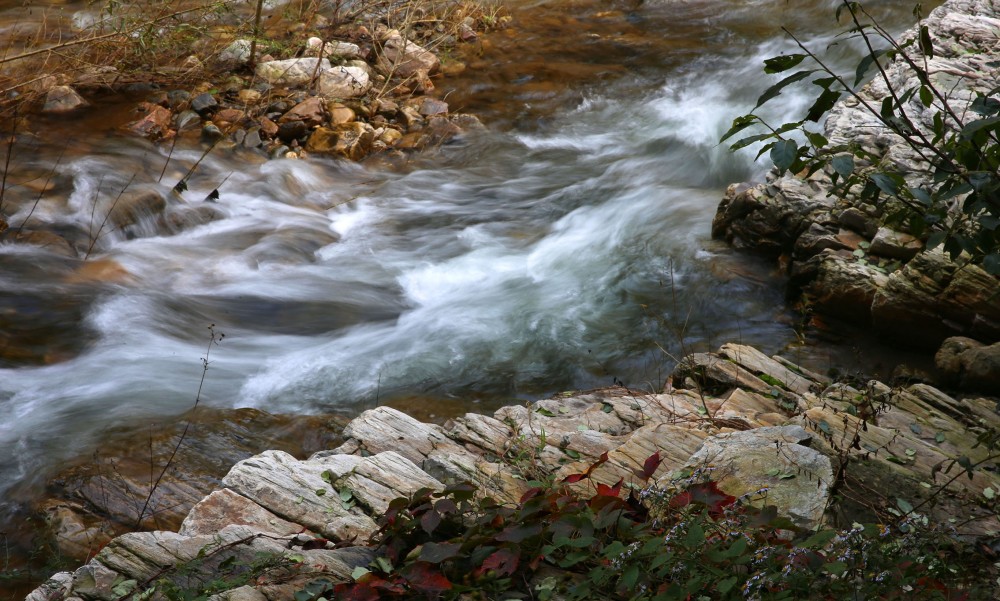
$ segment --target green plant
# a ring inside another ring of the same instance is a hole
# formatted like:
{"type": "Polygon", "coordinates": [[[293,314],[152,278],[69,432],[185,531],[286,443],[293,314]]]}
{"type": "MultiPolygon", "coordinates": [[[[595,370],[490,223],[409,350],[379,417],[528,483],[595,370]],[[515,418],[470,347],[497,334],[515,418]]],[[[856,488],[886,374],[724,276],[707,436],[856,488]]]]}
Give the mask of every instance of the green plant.
{"type": "Polygon", "coordinates": [[[790,172],[811,175],[821,170],[828,174],[833,193],[877,206],[887,224],[894,224],[925,240],[928,248],[942,247],[955,260],[965,253],[992,275],[1000,274],[1000,100],[998,87],[984,91],[966,83],[971,102],[953,92],[958,83],[946,90],[929,65],[935,54],[933,35],[923,22],[920,4],[913,10],[918,22],[917,34],[898,41],[860,3],[844,1],[835,13],[838,20],[845,14],[851,25],[842,36],[860,41],[865,51],[852,77],[840,74],[785,28],[801,52],[766,59],[764,71],[769,74],[785,73],[806,62],[814,67],[794,71],[766,90],[757,101],[754,111],[775,98],[788,86],[809,79],[818,93],[803,119],[774,126],[754,112],[736,118],[724,141],[754,125],[767,130],[738,139],[731,147],[735,150],[763,141],[758,156],[768,152],[779,174],[790,172]],[[816,123],[845,96],[851,98],[918,158],[911,173],[903,170],[882,152],[855,142],[834,144],[809,124],[816,123]],[[855,89],[873,68],[887,91],[880,103],[855,89]],[[889,68],[896,69],[906,77],[893,77],[889,68]],[[901,87],[899,79],[910,82],[901,87]]]}
{"type": "Polygon", "coordinates": [[[722,492],[706,472],[688,474],[664,487],[648,484],[660,461],[659,454],[649,457],[634,478],[643,487],[618,482],[612,485],[593,481],[594,470],[608,460],[606,454],[584,472],[572,475],[557,484],[530,489],[514,507],[477,497],[474,486],[460,483],[439,492],[424,490],[391,503],[373,540],[378,558],[366,568],[355,569],[351,583],[316,580],[295,594],[296,601],[403,599],[647,599],[660,601],[705,599],[974,599],[988,589],[967,550],[927,526],[912,513],[895,525],[854,525],[846,530],[799,531],[772,508],[753,501],[766,500],[766,490],[739,499],[722,492]]]}

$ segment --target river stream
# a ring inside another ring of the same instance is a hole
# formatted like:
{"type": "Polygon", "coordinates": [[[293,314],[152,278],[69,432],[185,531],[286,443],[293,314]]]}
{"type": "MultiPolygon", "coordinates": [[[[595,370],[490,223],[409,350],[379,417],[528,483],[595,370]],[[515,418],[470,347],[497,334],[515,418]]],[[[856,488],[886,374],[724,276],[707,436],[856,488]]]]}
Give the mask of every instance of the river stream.
{"type": "MultiPolygon", "coordinates": [[[[351,415],[384,402],[432,419],[574,389],[620,384],[657,391],[678,356],[733,340],[756,345],[766,352],[796,352],[798,316],[784,305],[782,280],[769,263],[737,255],[708,237],[710,222],[726,184],[764,177],[765,165],[716,143],[736,115],[748,111],[769,80],[761,72],[762,59],[795,48],[777,27],[786,24],[821,51],[834,40],[833,1],[697,0],[637,3],[585,1],[519,4],[510,30],[494,33],[463,75],[437,84],[453,108],[479,114],[489,128],[393,167],[376,159],[362,165],[320,158],[269,161],[248,153],[212,152],[201,162],[183,197],[172,197],[165,222],[121,232],[100,228],[102,217],[121,188],[169,190],[203,154],[196,144],[179,144],[167,164],[168,149],[119,132],[126,105],[96,108],[78,120],[30,118],[30,129],[52,132],[16,149],[10,178],[36,182],[10,191],[12,227],[26,219],[40,181],[52,180],[30,218],[64,234],[81,253],[94,245],[86,263],[26,244],[0,244],[0,316],[8,338],[24,348],[0,362],[0,500],[34,488],[57,465],[94,450],[109,427],[171,419],[194,405],[212,332],[226,336],[212,347],[200,402],[215,407],[256,407],[271,412],[330,412],[351,415]],[[218,202],[202,200],[218,187],[218,202]]],[[[790,89],[768,111],[777,123],[800,114],[810,103],[805,94],[790,89]]],[[[909,7],[871,2],[894,29],[909,23],[909,7]]],[[[852,51],[839,46],[832,57],[846,65],[852,51]]]]}

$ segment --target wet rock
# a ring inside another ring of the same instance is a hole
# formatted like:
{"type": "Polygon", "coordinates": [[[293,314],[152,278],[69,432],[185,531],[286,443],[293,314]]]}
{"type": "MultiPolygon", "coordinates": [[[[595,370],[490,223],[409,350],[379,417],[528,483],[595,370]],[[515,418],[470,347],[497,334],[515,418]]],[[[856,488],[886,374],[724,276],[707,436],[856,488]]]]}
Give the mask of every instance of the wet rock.
{"type": "Polygon", "coordinates": [[[422,70],[427,74],[431,74],[437,71],[440,66],[440,60],[434,53],[413,42],[404,39],[397,30],[389,30],[382,39],[382,47],[378,59],[378,64],[381,70],[385,73],[404,78],[412,77],[422,70]]]}
{"type": "Polygon", "coordinates": [[[71,86],[54,86],[48,91],[42,108],[42,112],[49,113],[68,113],[84,107],[88,105],[87,101],[82,98],[71,86]]]}
{"type": "Polygon", "coordinates": [[[263,142],[260,133],[260,127],[253,127],[247,131],[242,143],[246,148],[257,148],[261,146],[263,142]]]}
{"type": "Polygon", "coordinates": [[[43,506],[41,513],[56,547],[63,556],[78,561],[85,561],[91,557],[111,540],[113,533],[94,520],[95,524],[88,524],[83,517],[84,511],[81,507],[55,501],[50,501],[43,506]]]}
{"type": "Polygon", "coordinates": [[[402,137],[402,133],[395,129],[391,128],[385,128],[383,132],[379,135],[378,140],[384,143],[388,147],[394,146],[402,137]]]}
{"type": "Polygon", "coordinates": [[[359,160],[370,152],[374,141],[374,130],[369,124],[358,122],[351,122],[317,129],[310,135],[305,147],[307,151],[337,155],[352,160],[359,160]]]}
{"type": "Polygon", "coordinates": [[[24,244],[28,244],[42,248],[49,252],[60,255],[74,258],[78,256],[76,250],[69,241],[55,233],[41,230],[36,231],[26,230],[16,235],[15,240],[19,243],[24,244]]]}
{"type": "Polygon", "coordinates": [[[203,126],[201,133],[201,139],[206,142],[211,143],[215,142],[223,138],[225,134],[218,126],[213,123],[208,123],[203,126]]]}
{"type": "Polygon", "coordinates": [[[436,115],[447,115],[449,108],[446,102],[431,97],[427,97],[420,100],[418,107],[419,114],[425,117],[428,117],[436,115]]]}
{"type": "Polygon", "coordinates": [[[287,143],[303,138],[309,131],[307,124],[301,121],[289,121],[284,123],[279,124],[276,133],[277,138],[287,143]]]}
{"type": "Polygon", "coordinates": [[[174,111],[182,111],[189,108],[192,95],[186,90],[171,90],[166,93],[167,107],[174,111]]]}
{"type": "Polygon", "coordinates": [[[212,95],[207,93],[202,93],[191,99],[191,109],[198,113],[200,116],[205,116],[213,112],[218,107],[218,103],[212,95]]]}
{"type": "Polygon", "coordinates": [[[136,110],[144,114],[143,118],[125,125],[127,129],[131,132],[154,141],[171,138],[176,132],[170,129],[172,114],[170,110],[159,105],[143,101],[136,110]]]}
{"type": "Polygon", "coordinates": [[[120,229],[138,223],[141,219],[157,216],[166,208],[166,200],[158,190],[143,190],[124,194],[115,202],[114,207],[109,214],[109,221],[120,229]]]}
{"type": "Polygon", "coordinates": [[[278,120],[278,124],[293,121],[300,121],[310,128],[323,124],[326,120],[324,102],[320,97],[310,97],[295,105],[278,120]]]}
{"type": "Polygon", "coordinates": [[[362,96],[370,90],[372,85],[368,72],[364,69],[356,66],[338,66],[323,71],[320,75],[317,86],[318,93],[326,98],[344,99],[362,96]]]}
{"type": "Polygon", "coordinates": [[[923,249],[923,243],[913,236],[884,227],[878,230],[871,243],[870,250],[871,254],[900,259],[906,261],[911,259],[923,249]]]}
{"type": "Polygon", "coordinates": [[[173,122],[173,125],[176,131],[180,132],[186,129],[191,128],[201,123],[201,117],[194,111],[189,109],[175,115],[173,122]]]}
{"type": "Polygon", "coordinates": [[[959,266],[949,260],[945,254],[938,250],[919,254],[901,269],[890,274],[885,284],[878,289],[872,305],[872,318],[877,329],[898,340],[934,350],[944,339],[953,336],[969,336],[988,343],[1000,341],[1000,296],[995,293],[1000,280],[974,265],[959,266]]]}
{"type": "Polygon", "coordinates": [[[834,482],[832,466],[827,456],[807,446],[813,437],[799,426],[759,428],[742,432],[719,434],[707,439],[686,465],[691,469],[709,469],[710,478],[725,492],[737,497],[749,494],[751,502],[776,506],[780,515],[788,517],[800,527],[811,529],[818,527],[822,522],[834,482]]]}
{"type": "Polygon", "coordinates": [[[888,276],[874,267],[860,262],[852,255],[847,255],[831,251],[826,251],[813,257],[803,264],[797,266],[792,278],[796,281],[805,281],[802,291],[806,294],[812,306],[821,312],[846,318],[866,325],[872,322],[872,306],[879,291],[888,281],[888,276]]]}
{"type": "Polygon", "coordinates": [[[267,137],[273,137],[278,134],[279,126],[270,119],[266,117],[262,117],[259,119],[260,129],[263,135],[267,137]]]}
{"type": "Polygon", "coordinates": [[[985,345],[973,339],[964,337],[953,337],[945,340],[935,356],[935,365],[948,381],[964,390],[973,390],[993,394],[1000,394],[1000,343],[985,345]]]}
{"type": "Polygon", "coordinates": [[[841,212],[838,218],[839,223],[848,228],[859,233],[866,238],[870,239],[874,237],[878,230],[878,226],[875,220],[867,214],[859,209],[854,207],[848,207],[841,212]]]}
{"type": "Polygon", "coordinates": [[[294,59],[278,60],[263,62],[257,65],[255,72],[257,76],[272,85],[291,86],[300,86],[308,84],[322,72],[330,70],[331,66],[328,59],[310,58],[298,58],[294,59]]]}
{"type": "Polygon", "coordinates": [[[331,124],[335,125],[352,122],[356,119],[356,114],[354,110],[338,102],[330,102],[325,106],[329,115],[329,120],[331,124]]]}
{"type": "Polygon", "coordinates": [[[223,129],[227,128],[235,124],[238,124],[245,120],[246,115],[244,111],[232,108],[222,108],[215,113],[212,119],[214,123],[223,129]]]}

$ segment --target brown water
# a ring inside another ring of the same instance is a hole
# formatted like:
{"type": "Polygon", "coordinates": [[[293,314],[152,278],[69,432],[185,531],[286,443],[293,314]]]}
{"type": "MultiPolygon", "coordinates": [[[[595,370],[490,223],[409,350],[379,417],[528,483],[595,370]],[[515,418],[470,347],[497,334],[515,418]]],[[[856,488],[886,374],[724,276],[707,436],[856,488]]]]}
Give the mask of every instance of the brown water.
{"type": "MultiPolygon", "coordinates": [[[[81,254],[97,239],[88,262],[29,245],[0,244],[0,484],[0,502],[12,485],[29,492],[61,463],[94,452],[108,428],[179,415],[191,407],[211,324],[227,336],[213,351],[203,401],[207,406],[350,415],[384,402],[432,420],[561,391],[623,383],[656,391],[678,356],[737,339],[821,369],[853,357],[853,339],[833,350],[799,346],[799,317],[784,305],[782,280],[768,264],[734,254],[708,237],[711,218],[726,184],[762,176],[765,166],[717,145],[718,138],[768,84],[760,69],[762,59],[793,48],[776,28],[784,23],[823,48],[832,40],[834,2],[789,3],[783,0],[635,2],[578,1],[518,3],[512,25],[454,53],[467,70],[435,84],[452,107],[480,114],[491,131],[470,136],[396,170],[331,161],[263,161],[251,155],[213,153],[203,162],[184,197],[172,197],[165,220],[94,233],[121,188],[168,190],[202,154],[195,141],[179,144],[160,183],[167,150],[118,133],[131,105],[104,102],[77,119],[30,118],[13,163],[7,218],[16,228],[46,187],[29,224],[61,233],[81,254]],[[219,203],[202,201],[222,181],[219,203]]],[[[789,89],[770,110],[776,122],[808,108],[807,96],[789,89]]],[[[898,30],[908,21],[909,6],[872,2],[898,30]]],[[[835,47],[830,60],[846,62],[852,52],[835,47]]],[[[0,13],[8,22],[21,14],[12,8],[0,13]]]]}

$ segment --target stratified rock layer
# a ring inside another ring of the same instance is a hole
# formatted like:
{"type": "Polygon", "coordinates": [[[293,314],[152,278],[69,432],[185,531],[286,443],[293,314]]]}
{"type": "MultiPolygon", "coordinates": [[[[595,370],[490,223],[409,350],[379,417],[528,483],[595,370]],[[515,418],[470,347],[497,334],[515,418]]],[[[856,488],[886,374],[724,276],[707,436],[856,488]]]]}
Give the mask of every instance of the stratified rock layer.
{"type": "MultiPolygon", "coordinates": [[[[1000,298],[997,279],[974,265],[959,266],[939,251],[926,252],[920,239],[885,225],[885,218],[896,210],[887,204],[873,206],[850,194],[845,199],[832,195],[830,175],[821,171],[805,179],[792,173],[779,177],[772,171],[766,183],[730,185],[715,217],[712,234],[740,248],[788,258],[792,287],[804,293],[812,307],[871,327],[899,342],[933,350],[949,336],[968,336],[987,343],[1000,341],[1000,298]]],[[[994,66],[1000,14],[995,3],[988,0],[951,0],[933,11],[924,22],[933,38],[934,56],[926,61],[931,82],[947,93],[952,107],[961,114],[978,92],[988,93],[1000,83],[1000,72],[994,66]]],[[[854,144],[875,157],[874,165],[910,174],[911,186],[926,165],[901,138],[889,132],[857,98],[848,98],[833,106],[823,131],[833,145],[854,144]]],[[[886,76],[898,93],[919,86],[918,76],[899,59],[886,65],[886,76]]],[[[914,94],[904,107],[915,123],[930,133],[935,111],[926,109],[914,94]]],[[[890,92],[879,76],[858,93],[869,106],[879,106],[890,92]]]]}
{"type": "MultiPolygon", "coordinates": [[[[234,593],[241,599],[285,600],[320,573],[335,581],[348,579],[352,570],[373,560],[372,552],[365,544],[392,500],[426,488],[437,490],[455,482],[473,482],[480,494],[515,503],[529,487],[526,481],[551,475],[557,478],[584,471],[606,452],[607,460],[591,473],[592,482],[613,485],[620,480],[635,483],[646,459],[657,452],[662,457],[652,481],[667,485],[680,474],[699,469],[728,493],[775,507],[801,528],[812,529],[831,519],[864,519],[880,509],[867,490],[889,491],[916,504],[934,490],[933,466],[964,455],[976,462],[984,456],[969,433],[970,428],[1000,427],[995,398],[956,399],[923,384],[895,390],[873,380],[862,389],[832,383],[779,357],[770,357],[751,347],[727,343],[718,352],[689,355],[674,372],[671,388],[660,394],[644,394],[622,388],[598,390],[501,408],[491,416],[468,414],[442,425],[426,424],[386,406],[366,411],[346,426],[341,446],[298,460],[281,451],[268,451],[236,463],[217,489],[192,508],[178,533],[146,532],[117,537],[79,570],[58,574],[27,598],[31,601],[59,601],[75,597],[108,600],[146,591],[162,579],[190,584],[212,578],[227,565],[268,555],[276,566],[234,593]],[[845,499],[831,516],[830,495],[835,487],[845,499]]],[[[985,487],[1000,488],[1000,475],[977,470],[971,478],[960,478],[939,510],[951,512],[964,495],[979,495],[985,487]]],[[[963,535],[978,535],[998,527],[987,515],[964,526],[963,535]]]]}

